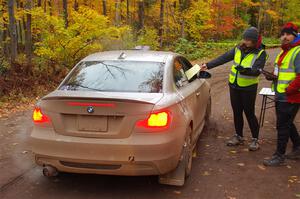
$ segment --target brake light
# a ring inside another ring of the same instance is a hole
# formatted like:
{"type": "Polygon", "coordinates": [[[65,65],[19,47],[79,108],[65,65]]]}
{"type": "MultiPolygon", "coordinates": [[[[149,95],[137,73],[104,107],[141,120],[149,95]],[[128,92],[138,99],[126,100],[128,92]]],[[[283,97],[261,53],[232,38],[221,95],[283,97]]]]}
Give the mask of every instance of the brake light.
{"type": "Polygon", "coordinates": [[[48,122],[50,121],[49,117],[42,113],[41,109],[36,107],[34,110],[33,115],[33,121],[37,123],[43,123],[48,122]]]}
{"type": "Polygon", "coordinates": [[[166,111],[161,111],[163,112],[151,113],[150,115],[147,119],[143,120],[137,122],[137,126],[141,127],[152,128],[163,127],[167,127],[169,125],[170,121],[170,112],[166,111]]]}

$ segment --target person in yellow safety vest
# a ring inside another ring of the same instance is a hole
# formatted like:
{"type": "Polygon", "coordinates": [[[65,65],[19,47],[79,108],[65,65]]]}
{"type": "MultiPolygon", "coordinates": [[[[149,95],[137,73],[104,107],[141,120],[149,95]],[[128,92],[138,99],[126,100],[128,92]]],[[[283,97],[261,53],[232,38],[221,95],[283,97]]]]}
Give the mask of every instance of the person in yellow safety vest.
{"type": "Polygon", "coordinates": [[[262,43],[262,39],[256,27],[251,27],[244,31],[242,42],[238,45],[219,57],[207,63],[201,65],[201,70],[203,71],[213,68],[233,60],[233,64],[229,76],[229,85],[231,105],[233,110],[235,131],[234,136],[227,141],[227,146],[236,146],[244,143],[243,134],[243,129],[244,123],[243,116],[243,112],[245,113],[252,135],[252,139],[249,145],[249,151],[255,151],[259,149],[259,145],[258,141],[259,135],[259,126],[258,121],[255,115],[255,103],[257,92],[257,88],[259,80],[260,70],[264,67],[267,57],[267,55],[264,49],[265,47],[262,43]]]}
{"type": "Polygon", "coordinates": [[[275,105],[277,121],[276,123],[277,133],[277,148],[271,159],[267,159],[263,161],[265,166],[278,166],[285,165],[285,158],[292,159],[300,159],[300,137],[294,122],[295,118],[300,106],[300,36],[298,33],[298,27],[292,23],[286,23],[281,30],[281,46],[282,50],[277,57],[275,61],[274,75],[278,76],[273,81],[273,86],[275,93],[275,105]],[[291,152],[286,155],[285,154],[289,137],[293,144],[293,148],[291,152]]]}

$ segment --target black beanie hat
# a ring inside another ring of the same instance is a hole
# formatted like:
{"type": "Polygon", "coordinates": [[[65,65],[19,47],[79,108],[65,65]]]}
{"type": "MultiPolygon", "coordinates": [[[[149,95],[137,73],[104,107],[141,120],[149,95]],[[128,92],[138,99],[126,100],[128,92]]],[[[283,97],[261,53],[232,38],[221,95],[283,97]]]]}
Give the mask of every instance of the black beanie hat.
{"type": "Polygon", "coordinates": [[[259,37],[259,33],[257,28],[253,27],[249,27],[251,28],[246,29],[243,34],[243,39],[249,39],[255,42],[257,42],[259,37]]]}
{"type": "Polygon", "coordinates": [[[288,33],[294,35],[296,38],[298,34],[298,27],[294,24],[290,22],[289,22],[287,23],[282,27],[281,34],[286,33],[288,33]]]}

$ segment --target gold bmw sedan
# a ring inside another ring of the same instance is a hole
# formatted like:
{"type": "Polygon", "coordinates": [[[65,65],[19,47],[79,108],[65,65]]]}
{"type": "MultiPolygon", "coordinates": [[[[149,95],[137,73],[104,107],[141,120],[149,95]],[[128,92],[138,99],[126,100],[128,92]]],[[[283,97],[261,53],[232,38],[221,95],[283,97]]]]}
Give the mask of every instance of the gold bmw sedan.
{"type": "Polygon", "coordinates": [[[31,135],[32,150],[35,154],[36,164],[43,166],[43,172],[45,176],[54,176],[61,172],[102,174],[134,176],[147,175],[159,175],[159,183],[183,186],[186,177],[190,174],[192,163],[192,154],[200,134],[210,114],[211,107],[210,88],[209,83],[205,80],[210,74],[187,77],[186,72],[193,67],[189,61],[177,53],[145,50],[127,50],[123,51],[110,51],[93,54],[80,61],[70,72],[57,89],[45,96],[37,103],[33,113],[34,126],[31,135]]]}

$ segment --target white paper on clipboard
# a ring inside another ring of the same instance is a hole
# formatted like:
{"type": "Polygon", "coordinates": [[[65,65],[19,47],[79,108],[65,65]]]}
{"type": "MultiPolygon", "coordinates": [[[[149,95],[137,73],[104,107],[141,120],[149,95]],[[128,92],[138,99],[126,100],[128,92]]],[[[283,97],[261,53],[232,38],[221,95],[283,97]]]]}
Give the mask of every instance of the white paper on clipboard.
{"type": "Polygon", "coordinates": [[[193,77],[200,71],[201,67],[197,64],[195,65],[191,68],[185,72],[186,75],[189,81],[192,77],[193,77]]]}

